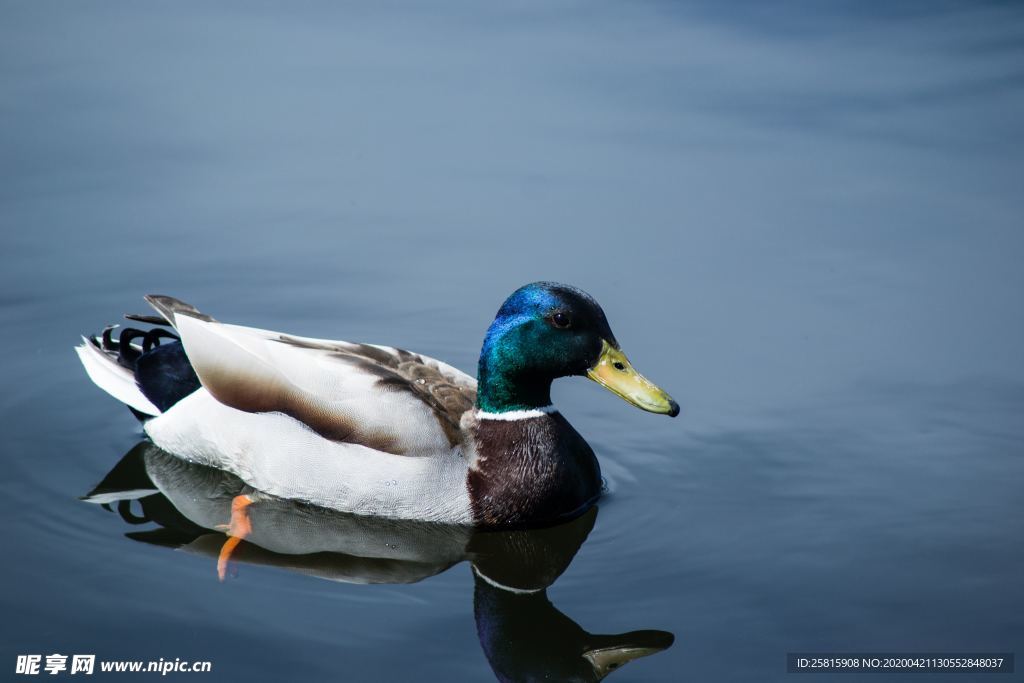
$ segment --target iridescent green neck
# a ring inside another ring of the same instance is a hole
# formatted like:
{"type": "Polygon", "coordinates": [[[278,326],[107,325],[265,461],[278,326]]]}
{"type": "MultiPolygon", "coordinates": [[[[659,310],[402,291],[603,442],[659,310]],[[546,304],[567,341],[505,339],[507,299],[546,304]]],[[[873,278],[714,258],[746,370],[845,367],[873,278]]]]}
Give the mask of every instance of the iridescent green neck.
{"type": "Polygon", "coordinates": [[[538,370],[535,363],[538,354],[537,341],[530,325],[523,325],[523,317],[499,317],[488,331],[479,360],[478,373],[477,406],[482,410],[496,413],[545,407],[551,404],[550,389],[553,375],[538,370]]]}
{"type": "Polygon", "coordinates": [[[500,354],[481,356],[478,371],[477,408],[484,411],[494,413],[541,408],[551,405],[550,391],[551,379],[524,373],[512,364],[504,362],[500,354]]]}

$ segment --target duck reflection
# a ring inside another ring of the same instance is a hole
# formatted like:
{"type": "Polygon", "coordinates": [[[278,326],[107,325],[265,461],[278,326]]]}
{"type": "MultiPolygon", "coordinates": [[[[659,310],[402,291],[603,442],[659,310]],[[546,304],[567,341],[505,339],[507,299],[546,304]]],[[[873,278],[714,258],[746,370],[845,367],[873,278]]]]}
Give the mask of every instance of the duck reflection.
{"type": "Polygon", "coordinates": [[[474,614],[481,646],[499,681],[598,681],[630,661],[668,649],[674,639],[671,633],[647,629],[609,636],[589,633],[552,605],[545,592],[566,569],[594,526],[597,509],[560,526],[528,531],[486,532],[466,527],[379,519],[340,513],[260,494],[229,473],[183,461],[144,441],[135,446],[83,500],[114,510],[130,525],[157,523],[158,528],[126,533],[132,539],[216,558],[221,579],[240,563],[274,566],[329,580],[353,583],[412,583],[440,573],[464,560],[470,562],[474,573],[474,614]]]}

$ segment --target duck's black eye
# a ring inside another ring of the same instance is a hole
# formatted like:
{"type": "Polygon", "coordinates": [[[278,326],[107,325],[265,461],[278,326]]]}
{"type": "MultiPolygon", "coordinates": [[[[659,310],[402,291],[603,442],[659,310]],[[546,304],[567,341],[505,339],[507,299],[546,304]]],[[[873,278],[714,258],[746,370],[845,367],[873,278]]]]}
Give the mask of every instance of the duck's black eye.
{"type": "Polygon", "coordinates": [[[550,318],[551,324],[555,327],[561,329],[568,329],[571,325],[571,318],[568,313],[561,311],[555,311],[550,318]]]}

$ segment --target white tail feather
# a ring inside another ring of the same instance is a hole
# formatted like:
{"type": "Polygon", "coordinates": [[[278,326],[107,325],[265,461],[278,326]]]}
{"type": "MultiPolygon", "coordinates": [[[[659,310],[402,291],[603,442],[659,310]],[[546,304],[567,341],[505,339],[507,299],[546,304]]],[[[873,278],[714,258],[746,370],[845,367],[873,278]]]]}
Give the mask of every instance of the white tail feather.
{"type": "Polygon", "coordinates": [[[162,412],[148,400],[136,384],[133,373],[128,369],[123,367],[96,347],[93,343],[83,337],[83,344],[76,347],[76,351],[89,377],[94,383],[113,397],[144,414],[154,416],[158,415],[162,412]]]}

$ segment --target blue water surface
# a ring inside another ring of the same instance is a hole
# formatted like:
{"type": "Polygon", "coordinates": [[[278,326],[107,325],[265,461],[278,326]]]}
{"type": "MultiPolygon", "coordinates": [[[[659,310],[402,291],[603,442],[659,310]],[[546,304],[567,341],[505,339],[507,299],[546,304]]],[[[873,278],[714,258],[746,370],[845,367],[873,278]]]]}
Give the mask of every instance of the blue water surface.
{"type": "MultiPolygon", "coordinates": [[[[1024,652],[1024,229],[1024,7],[1003,2],[480,2],[268,3],[13,2],[0,1],[0,456],[0,482],[0,670],[13,678],[17,654],[95,653],[99,659],[210,659],[213,673],[180,675],[181,680],[473,681],[568,676],[552,662],[580,646],[568,621],[590,635],[652,630],[674,634],[674,644],[611,674],[614,681],[783,681],[789,651],[1024,652]],[[611,492],[545,597],[525,607],[487,589],[465,560],[408,584],[329,581],[308,568],[241,557],[222,584],[213,552],[181,552],[202,529],[159,530],[135,502],[125,517],[81,500],[142,437],[134,417],[87,381],[71,347],[127,312],[145,312],[142,294],[171,293],[224,320],[319,337],[400,345],[474,372],[483,332],[507,293],[538,278],[569,282],[595,295],[635,367],[672,393],[684,411],[674,420],[639,412],[581,378],[556,382],[555,402],[597,451],[611,492]],[[507,635],[516,663],[503,670],[492,645],[507,635]],[[528,638],[530,620],[553,648],[528,638]]],[[[916,674],[905,680],[965,681],[964,676],[916,674]]]]}

